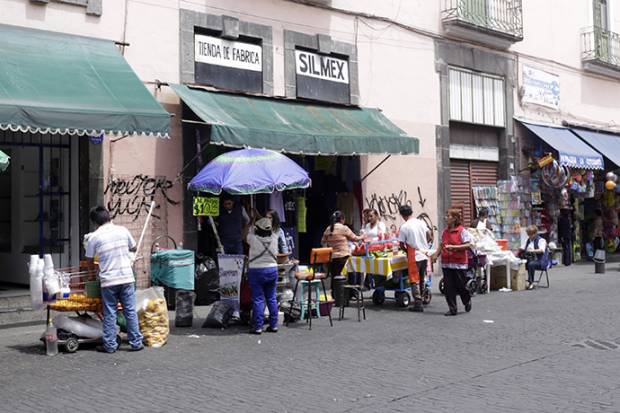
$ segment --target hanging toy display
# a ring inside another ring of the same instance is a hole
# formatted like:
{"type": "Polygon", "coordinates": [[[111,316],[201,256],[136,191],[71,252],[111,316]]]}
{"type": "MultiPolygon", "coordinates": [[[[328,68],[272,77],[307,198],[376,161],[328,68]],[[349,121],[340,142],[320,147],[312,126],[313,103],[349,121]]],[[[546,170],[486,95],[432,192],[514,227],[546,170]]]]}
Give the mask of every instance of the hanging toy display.
{"type": "Polygon", "coordinates": [[[592,171],[587,171],[585,174],[585,178],[586,190],[587,194],[586,197],[589,198],[594,198],[596,190],[595,192],[594,176],[594,172],[592,171]]]}
{"type": "Polygon", "coordinates": [[[610,180],[605,183],[605,188],[610,191],[616,190],[615,189],[617,185],[614,181],[612,181],[610,180]]]}
{"type": "Polygon", "coordinates": [[[568,180],[570,175],[570,171],[565,165],[561,165],[554,159],[553,162],[546,164],[542,169],[542,178],[546,185],[552,188],[560,188],[564,187],[568,180]]]}

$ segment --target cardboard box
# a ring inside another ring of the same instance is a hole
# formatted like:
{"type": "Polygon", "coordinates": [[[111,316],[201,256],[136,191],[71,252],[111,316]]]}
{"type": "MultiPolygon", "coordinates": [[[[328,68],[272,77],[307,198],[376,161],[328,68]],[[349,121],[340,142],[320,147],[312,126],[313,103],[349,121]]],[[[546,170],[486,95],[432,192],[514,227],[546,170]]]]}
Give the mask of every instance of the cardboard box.
{"type": "Polygon", "coordinates": [[[490,288],[492,290],[498,290],[502,288],[507,288],[506,273],[506,265],[501,266],[494,266],[490,268],[490,272],[489,276],[490,288]]]}
{"type": "MultiPolygon", "coordinates": [[[[490,276],[490,284],[491,290],[498,290],[502,288],[507,288],[506,273],[506,265],[491,267],[490,276]]],[[[518,270],[511,269],[510,273],[511,277],[511,286],[513,291],[521,291],[526,289],[527,271],[524,263],[520,265],[518,270]]]]}

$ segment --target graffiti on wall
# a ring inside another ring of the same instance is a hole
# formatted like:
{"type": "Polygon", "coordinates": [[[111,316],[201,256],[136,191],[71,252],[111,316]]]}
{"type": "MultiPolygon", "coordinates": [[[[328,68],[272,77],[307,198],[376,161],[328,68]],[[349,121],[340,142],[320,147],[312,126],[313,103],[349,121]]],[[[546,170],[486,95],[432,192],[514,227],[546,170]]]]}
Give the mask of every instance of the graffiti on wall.
{"type": "Polygon", "coordinates": [[[395,221],[398,216],[400,207],[404,205],[412,206],[412,202],[408,198],[407,191],[402,190],[397,194],[393,193],[389,195],[380,195],[375,193],[370,195],[370,197],[366,197],[367,208],[376,210],[384,221],[385,220],[395,221]]]}
{"type": "MultiPolygon", "coordinates": [[[[371,194],[370,197],[366,197],[367,208],[376,210],[379,214],[382,220],[386,221],[386,223],[390,223],[394,226],[399,215],[399,208],[404,205],[412,206],[412,202],[408,197],[407,191],[401,190],[400,193],[387,195],[371,194]]],[[[417,218],[424,220],[428,227],[434,230],[438,229],[433,223],[427,213],[423,212],[417,218]]],[[[423,195],[420,186],[417,187],[418,198],[419,198],[417,202],[424,211],[427,200],[423,195]]]]}
{"type": "Polygon", "coordinates": [[[153,214],[153,218],[160,219],[162,218],[158,211],[161,207],[162,202],[178,206],[179,202],[170,198],[168,192],[173,186],[173,182],[164,177],[152,177],[140,174],[132,177],[111,177],[106,186],[104,193],[107,200],[107,207],[110,212],[112,219],[121,216],[128,216],[136,220],[142,215],[147,215],[152,201],[156,201],[156,206],[153,214]]]}

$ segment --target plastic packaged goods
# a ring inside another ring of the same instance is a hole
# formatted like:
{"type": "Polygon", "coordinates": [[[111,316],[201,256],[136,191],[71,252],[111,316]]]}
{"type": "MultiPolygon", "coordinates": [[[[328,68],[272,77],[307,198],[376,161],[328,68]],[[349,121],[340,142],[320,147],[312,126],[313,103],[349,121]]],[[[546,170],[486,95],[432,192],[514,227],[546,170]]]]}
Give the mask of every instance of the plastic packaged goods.
{"type": "Polygon", "coordinates": [[[193,291],[177,290],[176,293],[176,302],[175,325],[177,327],[191,327],[193,322],[193,308],[195,295],[193,291]]]}
{"type": "Polygon", "coordinates": [[[162,287],[153,287],[137,292],[136,297],[140,329],[144,337],[144,344],[150,347],[158,348],[164,345],[167,341],[169,333],[169,324],[168,311],[163,289],[162,287]]]}
{"type": "Polygon", "coordinates": [[[70,332],[80,337],[92,339],[102,338],[103,333],[103,327],[101,321],[92,318],[87,316],[73,317],[69,317],[65,315],[59,315],[53,318],[53,323],[54,327],[70,332]]]}
{"type": "Polygon", "coordinates": [[[29,266],[30,286],[31,304],[33,309],[38,310],[43,309],[44,306],[43,301],[43,273],[38,271],[39,263],[39,259],[38,255],[31,255],[30,260],[29,266]]]}

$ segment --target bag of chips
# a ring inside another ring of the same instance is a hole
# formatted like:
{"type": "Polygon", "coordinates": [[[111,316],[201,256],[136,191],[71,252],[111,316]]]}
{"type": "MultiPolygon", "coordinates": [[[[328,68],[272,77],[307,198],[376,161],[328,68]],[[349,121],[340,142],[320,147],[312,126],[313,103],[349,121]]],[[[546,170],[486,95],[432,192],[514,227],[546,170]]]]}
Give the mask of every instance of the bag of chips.
{"type": "Polygon", "coordinates": [[[138,291],[136,297],[140,330],[144,337],[144,345],[151,347],[158,348],[164,345],[167,341],[169,333],[169,324],[168,311],[164,293],[163,287],[152,287],[144,290],[138,291]]]}

